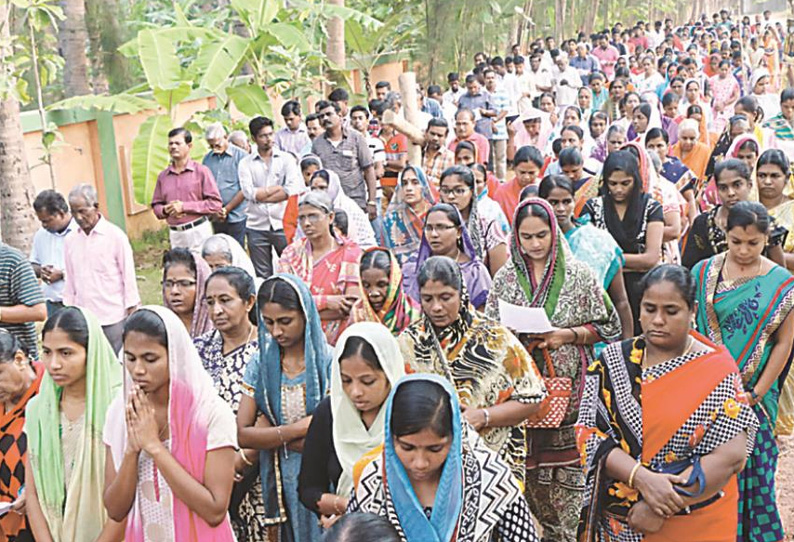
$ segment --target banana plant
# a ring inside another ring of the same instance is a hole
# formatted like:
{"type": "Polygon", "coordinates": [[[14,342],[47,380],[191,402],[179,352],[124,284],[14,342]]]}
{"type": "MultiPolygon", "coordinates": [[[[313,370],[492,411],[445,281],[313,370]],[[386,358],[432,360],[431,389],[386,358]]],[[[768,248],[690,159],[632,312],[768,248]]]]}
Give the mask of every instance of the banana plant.
{"type": "MultiPolygon", "coordinates": [[[[285,6],[284,0],[231,0],[230,12],[234,20],[224,25],[231,29],[242,26],[245,32],[236,33],[219,27],[205,25],[203,19],[196,24],[190,14],[191,0],[175,0],[171,26],[143,26],[135,37],[120,48],[121,53],[139,63],[146,80],[144,94],[123,93],[112,96],[85,96],[59,102],[49,108],[81,107],[132,113],[147,109],[156,109],[156,113],[142,125],[133,143],[131,165],[135,199],[144,205],[150,201],[159,172],[167,166],[169,159],[166,146],[167,133],[174,125],[177,106],[196,92],[214,94],[225,109],[231,103],[246,116],[273,115],[268,91],[292,97],[301,97],[313,92],[326,64],[321,37],[325,22],[331,17],[340,16],[366,29],[378,27],[380,22],[355,10],[330,6],[319,0],[292,0],[285,6]],[[248,66],[249,76],[241,76],[242,66],[248,66]]],[[[198,159],[208,150],[202,137],[194,137],[193,156],[198,159]]],[[[189,118],[185,126],[201,131],[206,111],[189,118]]]]}

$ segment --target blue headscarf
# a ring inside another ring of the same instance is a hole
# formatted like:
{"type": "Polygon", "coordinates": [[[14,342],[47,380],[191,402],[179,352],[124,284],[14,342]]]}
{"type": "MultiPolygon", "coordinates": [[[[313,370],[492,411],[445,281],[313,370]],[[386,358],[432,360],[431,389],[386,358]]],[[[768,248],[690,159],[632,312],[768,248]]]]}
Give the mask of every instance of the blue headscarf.
{"type": "Polygon", "coordinates": [[[461,413],[457,393],[448,380],[438,375],[430,374],[413,374],[400,379],[393,388],[387,400],[384,439],[385,481],[406,540],[421,540],[429,542],[447,542],[452,539],[457,527],[462,509],[463,493],[463,445],[461,413]],[[405,383],[411,381],[429,381],[441,386],[448,395],[452,413],[452,441],[449,453],[444,464],[436,494],[436,498],[430,519],[428,519],[414,491],[405,469],[395,451],[394,438],[391,427],[393,399],[398,388],[405,383]]]}
{"type": "MultiPolygon", "coordinates": [[[[330,367],[333,351],[327,342],[321,326],[321,319],[308,286],[297,276],[289,274],[276,274],[267,279],[262,286],[273,280],[281,280],[293,288],[298,294],[305,319],[304,341],[306,402],[306,414],[310,415],[326,394],[330,384],[330,367]]],[[[254,392],[254,398],[258,407],[274,426],[282,425],[281,396],[282,375],[281,360],[281,348],[266,329],[261,314],[261,307],[258,307],[258,337],[259,351],[256,358],[250,362],[247,371],[256,370],[251,366],[258,365],[258,378],[254,392]]],[[[275,449],[260,451],[260,471],[267,518],[287,519],[280,514],[284,508],[282,502],[282,487],[278,487],[278,478],[285,487],[294,485],[297,492],[297,479],[289,480],[282,476],[276,476],[276,471],[279,467],[279,454],[283,452],[283,446],[275,449]]]]}

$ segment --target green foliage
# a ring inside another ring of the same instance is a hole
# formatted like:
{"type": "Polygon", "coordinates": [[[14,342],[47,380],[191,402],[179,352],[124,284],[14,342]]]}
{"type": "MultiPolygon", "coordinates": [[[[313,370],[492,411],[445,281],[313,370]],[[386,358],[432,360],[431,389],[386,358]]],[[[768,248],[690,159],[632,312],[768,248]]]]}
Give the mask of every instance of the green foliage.
{"type": "Polygon", "coordinates": [[[263,115],[272,118],[272,110],[269,98],[266,93],[260,86],[253,84],[245,84],[227,88],[227,94],[238,110],[247,116],[263,115]]]}
{"type": "Polygon", "coordinates": [[[181,81],[181,70],[180,61],[174,46],[173,40],[163,33],[153,30],[142,30],[137,37],[137,55],[146,76],[147,81],[152,88],[168,89],[179,86],[181,81]]]}
{"type": "Polygon", "coordinates": [[[229,79],[237,70],[249,47],[249,41],[236,35],[227,35],[219,39],[208,43],[201,50],[196,60],[196,66],[199,72],[203,74],[198,84],[199,87],[219,94],[228,84],[229,79]]]}
{"type": "Polygon", "coordinates": [[[168,166],[170,158],[166,147],[167,135],[173,126],[171,118],[167,115],[153,115],[146,120],[141,127],[137,136],[133,142],[131,162],[135,200],[142,204],[147,204],[151,201],[158,174],[168,166]]]}
{"type": "Polygon", "coordinates": [[[70,98],[54,103],[47,108],[48,110],[71,109],[82,109],[89,110],[94,109],[112,112],[134,114],[143,111],[157,108],[157,102],[135,95],[122,93],[110,96],[78,96],[70,98]]]}
{"type": "Polygon", "coordinates": [[[57,42],[51,32],[63,18],[63,11],[55,0],[11,0],[9,8],[11,12],[9,18],[4,24],[9,24],[16,18],[21,31],[16,35],[0,39],[0,98],[12,97],[19,101],[23,106],[32,102],[34,98],[30,93],[30,88],[39,86],[43,89],[57,89],[59,85],[59,77],[64,64],[63,58],[57,53],[57,42]],[[36,82],[34,66],[34,45],[38,66],[39,78],[36,82]],[[35,43],[31,43],[31,34],[35,39],[35,43]]]}

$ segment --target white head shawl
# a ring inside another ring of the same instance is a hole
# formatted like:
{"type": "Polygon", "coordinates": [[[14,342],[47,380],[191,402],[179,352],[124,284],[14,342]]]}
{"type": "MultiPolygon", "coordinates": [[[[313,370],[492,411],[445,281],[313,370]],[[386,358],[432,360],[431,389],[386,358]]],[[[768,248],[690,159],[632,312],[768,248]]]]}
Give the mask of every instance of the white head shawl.
{"type": "Polygon", "coordinates": [[[361,415],[342,388],[340,365],[340,358],[349,339],[356,337],[363,339],[372,347],[391,387],[405,374],[405,364],[396,339],[388,328],[379,323],[369,322],[355,323],[347,328],[337,342],[331,367],[331,405],[333,420],[332,430],[334,447],[343,470],[336,488],[337,495],[349,496],[353,487],[353,468],[362,455],[383,443],[386,411],[384,402],[371,426],[367,429],[361,419],[361,415]]]}

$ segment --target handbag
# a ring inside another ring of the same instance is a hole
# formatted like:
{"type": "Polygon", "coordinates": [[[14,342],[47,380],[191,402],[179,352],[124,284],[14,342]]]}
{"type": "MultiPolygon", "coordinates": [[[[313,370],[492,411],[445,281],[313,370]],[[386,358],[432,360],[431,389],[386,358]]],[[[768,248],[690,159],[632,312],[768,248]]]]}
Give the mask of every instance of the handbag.
{"type": "Polygon", "coordinates": [[[695,498],[700,497],[704,492],[706,488],[706,477],[701,464],[701,456],[694,455],[689,458],[681,460],[665,463],[659,467],[658,472],[668,474],[679,475],[692,466],[692,471],[689,476],[688,480],[682,486],[674,485],[674,490],[679,494],[686,497],[695,498]],[[693,491],[689,491],[683,488],[695,485],[697,482],[697,488],[693,491]]]}
{"type": "MultiPolygon", "coordinates": [[[[534,429],[547,429],[558,428],[562,422],[568,409],[572,391],[572,379],[568,377],[557,377],[547,348],[541,348],[548,375],[543,378],[548,394],[546,398],[542,401],[538,412],[527,420],[526,427],[534,429]]],[[[527,346],[527,351],[532,352],[540,342],[536,341],[527,346]]]]}

